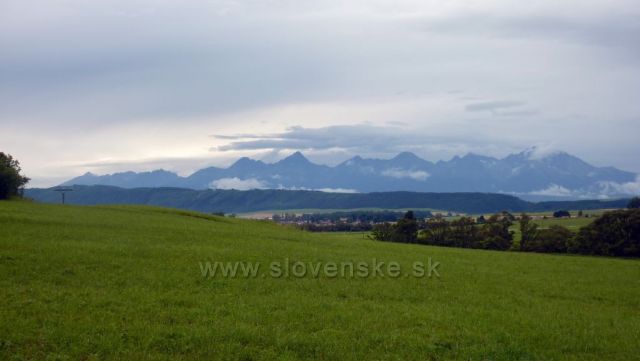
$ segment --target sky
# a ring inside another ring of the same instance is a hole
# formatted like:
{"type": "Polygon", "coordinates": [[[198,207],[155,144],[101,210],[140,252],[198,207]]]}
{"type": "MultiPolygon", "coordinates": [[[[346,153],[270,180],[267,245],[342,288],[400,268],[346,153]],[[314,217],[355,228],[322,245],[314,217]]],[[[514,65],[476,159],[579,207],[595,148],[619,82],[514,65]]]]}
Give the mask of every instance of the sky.
{"type": "Polygon", "coordinates": [[[593,164],[640,172],[640,100],[640,6],[636,0],[596,1],[583,0],[515,1],[250,0],[246,1],[144,0],[1,0],[0,5],[0,150],[16,157],[34,186],[51,186],[88,171],[101,174],[127,170],[141,171],[163,168],[185,175],[208,165],[224,166],[243,155],[272,162],[298,149],[317,163],[334,164],[356,155],[388,158],[404,150],[434,161],[470,152],[499,157],[531,147],[567,151],[593,164]]]}

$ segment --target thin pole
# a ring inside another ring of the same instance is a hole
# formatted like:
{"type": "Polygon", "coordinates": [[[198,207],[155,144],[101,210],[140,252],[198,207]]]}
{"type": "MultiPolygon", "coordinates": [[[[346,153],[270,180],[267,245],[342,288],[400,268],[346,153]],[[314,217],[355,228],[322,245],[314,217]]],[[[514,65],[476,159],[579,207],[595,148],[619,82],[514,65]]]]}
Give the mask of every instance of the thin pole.
{"type": "Polygon", "coordinates": [[[73,189],[71,188],[58,188],[53,190],[56,191],[60,192],[61,196],[62,205],[66,203],[66,192],[69,191],[73,191],[73,189]]]}

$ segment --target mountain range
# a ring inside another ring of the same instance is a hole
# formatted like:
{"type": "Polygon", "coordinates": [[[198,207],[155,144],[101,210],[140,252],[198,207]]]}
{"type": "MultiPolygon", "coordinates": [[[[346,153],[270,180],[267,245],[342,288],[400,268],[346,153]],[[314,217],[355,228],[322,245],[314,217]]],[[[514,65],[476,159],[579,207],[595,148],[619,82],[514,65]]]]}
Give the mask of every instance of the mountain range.
{"type": "Polygon", "coordinates": [[[186,177],[162,169],[149,172],[126,172],[103,175],[88,173],[70,180],[61,185],[106,185],[126,188],[149,187],[175,187],[195,189],[235,189],[240,190],[261,189],[316,190],[331,192],[358,193],[400,191],[427,192],[485,192],[510,194],[532,200],[622,197],[640,193],[640,181],[636,174],[611,167],[597,167],[565,152],[543,154],[534,147],[518,153],[509,155],[501,159],[470,153],[462,157],[456,156],[447,161],[429,162],[409,152],[403,152],[390,159],[368,159],[356,156],[333,167],[312,163],[299,151],[275,163],[267,163],[245,157],[241,158],[227,168],[210,167],[199,170],[186,177]]]}

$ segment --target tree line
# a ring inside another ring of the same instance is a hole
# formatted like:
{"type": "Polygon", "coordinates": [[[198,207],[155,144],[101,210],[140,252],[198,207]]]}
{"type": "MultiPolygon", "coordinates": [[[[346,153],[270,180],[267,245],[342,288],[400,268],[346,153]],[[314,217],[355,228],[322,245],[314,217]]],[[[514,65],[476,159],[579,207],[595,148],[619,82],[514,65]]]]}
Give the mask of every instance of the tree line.
{"type": "Polygon", "coordinates": [[[517,218],[506,211],[478,220],[468,217],[463,217],[450,221],[440,217],[435,217],[422,222],[417,220],[413,212],[409,211],[396,224],[385,223],[373,226],[371,238],[382,241],[477,249],[550,253],[563,253],[625,257],[640,257],[640,200],[636,197],[629,202],[628,209],[606,212],[591,223],[574,232],[561,225],[555,225],[542,229],[533,220],[531,216],[523,213],[517,218]],[[514,239],[514,232],[510,228],[517,224],[521,234],[520,241],[514,239]]]}

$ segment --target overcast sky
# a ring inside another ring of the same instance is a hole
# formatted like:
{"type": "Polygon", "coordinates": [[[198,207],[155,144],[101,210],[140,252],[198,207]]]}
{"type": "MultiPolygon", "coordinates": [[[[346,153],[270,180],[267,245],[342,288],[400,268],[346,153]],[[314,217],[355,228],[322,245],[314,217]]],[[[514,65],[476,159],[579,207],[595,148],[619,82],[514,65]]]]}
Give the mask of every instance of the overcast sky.
{"type": "Polygon", "coordinates": [[[580,1],[391,1],[253,0],[249,1],[139,0],[78,1],[70,0],[1,0],[0,9],[0,150],[17,156],[34,186],[48,186],[90,170],[95,173],[163,168],[185,174],[207,165],[225,165],[241,155],[272,161],[299,149],[316,162],[333,164],[357,154],[372,157],[390,157],[405,149],[433,161],[471,152],[500,157],[533,146],[567,151],[593,164],[640,172],[640,99],[640,6],[636,0],[580,1]]]}

